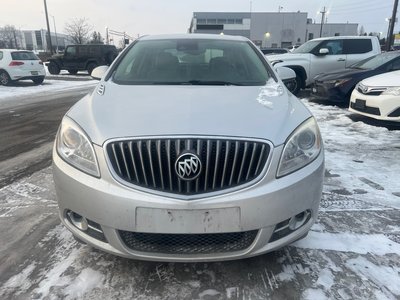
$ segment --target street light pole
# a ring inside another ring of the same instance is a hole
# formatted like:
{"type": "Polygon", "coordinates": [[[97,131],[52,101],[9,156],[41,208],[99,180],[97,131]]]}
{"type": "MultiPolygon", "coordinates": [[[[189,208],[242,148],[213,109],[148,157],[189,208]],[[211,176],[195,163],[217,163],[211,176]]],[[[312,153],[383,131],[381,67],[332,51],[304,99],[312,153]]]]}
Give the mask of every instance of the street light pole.
{"type": "Polygon", "coordinates": [[[395,0],[391,19],[390,20],[388,33],[386,41],[386,51],[390,51],[392,45],[394,26],[395,28],[396,17],[398,4],[398,0],[395,0]]]}
{"type": "Polygon", "coordinates": [[[326,7],[324,7],[323,11],[320,11],[320,12],[322,15],[321,21],[320,32],[320,37],[322,37],[322,33],[323,25],[326,12],[327,14],[326,7]]]}
{"type": "Polygon", "coordinates": [[[52,15],[51,15],[53,19],[54,29],[55,29],[56,45],[56,52],[58,53],[59,50],[58,39],[56,28],[55,17],[52,15]]]}
{"type": "Polygon", "coordinates": [[[50,28],[48,15],[47,6],[46,0],[44,0],[45,13],[46,17],[47,28],[48,36],[48,47],[50,47],[50,53],[53,54],[52,44],[51,39],[50,28]]]}

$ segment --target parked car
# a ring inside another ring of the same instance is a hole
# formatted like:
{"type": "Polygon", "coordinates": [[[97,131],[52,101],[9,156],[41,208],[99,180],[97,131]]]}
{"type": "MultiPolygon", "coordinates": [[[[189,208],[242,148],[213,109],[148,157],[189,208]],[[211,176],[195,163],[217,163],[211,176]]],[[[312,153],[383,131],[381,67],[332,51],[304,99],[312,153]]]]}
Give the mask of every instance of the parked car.
{"type": "Polygon", "coordinates": [[[289,51],[289,50],[285,48],[260,48],[261,52],[265,55],[279,54],[288,53],[289,51]]]}
{"type": "Polygon", "coordinates": [[[321,99],[335,102],[348,103],[352,92],[358,82],[369,77],[380,74],[396,70],[400,70],[400,51],[393,51],[379,54],[357,63],[342,71],[334,71],[320,74],[315,77],[315,82],[312,88],[312,98],[321,99]]]}
{"type": "Polygon", "coordinates": [[[45,70],[42,61],[31,51],[22,50],[4,49],[0,49],[0,85],[10,85],[13,81],[26,80],[32,80],[35,84],[39,84],[43,83],[45,76],[45,70]]]}
{"type": "Polygon", "coordinates": [[[316,219],[322,191],[324,171],[324,157],[321,136],[315,119],[306,107],[283,87],[283,83],[253,43],[244,37],[223,35],[186,34],[142,37],[125,49],[110,68],[103,66],[95,69],[91,76],[101,80],[93,93],[86,96],[69,110],[63,119],[57,136],[53,153],[53,171],[61,221],[77,238],[105,251],[134,259],[172,261],[206,261],[238,259],[261,254],[279,248],[305,236],[316,219]],[[195,56],[188,64],[178,58],[189,56],[195,56]]]}
{"type": "Polygon", "coordinates": [[[368,78],[360,82],[354,90],[351,96],[349,110],[352,112],[370,117],[375,119],[400,122],[400,71],[395,71],[393,72],[385,73],[368,78]]]}
{"type": "Polygon", "coordinates": [[[310,86],[317,75],[328,71],[338,71],[343,70],[355,63],[377,54],[381,53],[379,42],[377,37],[373,36],[337,36],[326,38],[320,38],[308,41],[290,53],[286,54],[267,56],[273,66],[285,66],[293,69],[296,73],[296,80],[297,84],[296,89],[292,92],[295,94],[302,88],[310,86]]]}
{"type": "Polygon", "coordinates": [[[86,45],[71,45],[66,47],[64,54],[57,54],[51,57],[46,65],[48,66],[49,73],[55,75],[59,74],[61,70],[67,70],[71,74],[75,74],[79,71],[86,71],[90,74],[96,66],[106,65],[110,65],[117,56],[118,55],[118,51],[114,45],[94,44],[90,44],[86,45]]]}

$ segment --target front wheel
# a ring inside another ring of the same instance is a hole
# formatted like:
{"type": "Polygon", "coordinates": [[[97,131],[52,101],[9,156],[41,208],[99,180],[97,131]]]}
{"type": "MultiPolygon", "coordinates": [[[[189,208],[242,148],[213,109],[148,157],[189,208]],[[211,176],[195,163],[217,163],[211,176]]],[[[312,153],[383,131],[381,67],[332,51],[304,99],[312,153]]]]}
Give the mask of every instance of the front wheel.
{"type": "Polygon", "coordinates": [[[0,71],[0,84],[6,86],[10,85],[12,81],[10,77],[6,71],[0,71]]]}
{"type": "Polygon", "coordinates": [[[87,67],[87,71],[89,74],[90,76],[92,72],[97,66],[98,65],[94,63],[90,63],[87,67]]]}
{"type": "Polygon", "coordinates": [[[50,64],[48,66],[49,73],[53,75],[57,75],[60,74],[60,69],[58,65],[52,62],[50,62],[50,64]]]}
{"type": "Polygon", "coordinates": [[[78,72],[79,71],[74,69],[72,70],[68,70],[69,74],[74,75],[76,75],[78,72]]]}

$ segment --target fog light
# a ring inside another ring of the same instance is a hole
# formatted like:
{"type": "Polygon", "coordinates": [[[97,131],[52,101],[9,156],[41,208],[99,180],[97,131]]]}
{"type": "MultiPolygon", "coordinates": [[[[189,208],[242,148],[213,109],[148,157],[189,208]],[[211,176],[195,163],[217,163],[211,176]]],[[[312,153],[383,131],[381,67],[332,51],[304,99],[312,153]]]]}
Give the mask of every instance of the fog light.
{"type": "Polygon", "coordinates": [[[310,215],[310,210],[309,212],[308,210],[298,214],[290,219],[289,224],[289,228],[293,231],[299,228],[305,224],[308,220],[310,215]]]}
{"type": "Polygon", "coordinates": [[[86,218],[74,212],[70,211],[68,211],[67,214],[68,218],[73,225],[79,229],[83,231],[86,231],[88,228],[88,223],[86,218]]]}

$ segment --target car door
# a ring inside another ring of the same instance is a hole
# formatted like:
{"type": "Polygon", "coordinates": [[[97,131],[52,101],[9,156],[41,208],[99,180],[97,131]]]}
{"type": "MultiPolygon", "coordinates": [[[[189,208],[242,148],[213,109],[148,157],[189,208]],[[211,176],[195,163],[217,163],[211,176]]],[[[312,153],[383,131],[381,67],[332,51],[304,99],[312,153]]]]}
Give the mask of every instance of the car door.
{"type": "Polygon", "coordinates": [[[310,66],[310,75],[308,79],[311,82],[315,76],[322,73],[338,70],[345,69],[346,61],[346,56],[343,52],[343,39],[333,39],[331,40],[326,40],[320,43],[317,47],[313,49],[311,57],[310,66]],[[328,53],[322,55],[320,52],[321,49],[328,49],[328,53]]]}
{"type": "Polygon", "coordinates": [[[63,60],[63,64],[66,69],[75,69],[76,67],[76,66],[77,46],[67,46],[67,47],[64,54],[63,60]]]}
{"type": "Polygon", "coordinates": [[[344,54],[346,54],[346,67],[348,67],[353,64],[360,61],[365,59],[373,55],[372,50],[372,43],[371,39],[344,39],[344,43],[343,47],[344,51],[344,54]]]}

